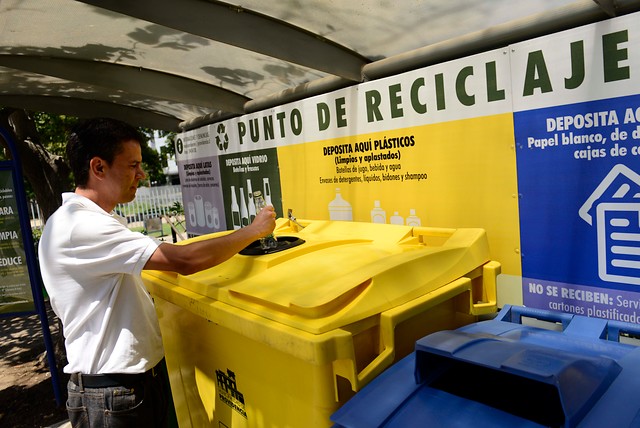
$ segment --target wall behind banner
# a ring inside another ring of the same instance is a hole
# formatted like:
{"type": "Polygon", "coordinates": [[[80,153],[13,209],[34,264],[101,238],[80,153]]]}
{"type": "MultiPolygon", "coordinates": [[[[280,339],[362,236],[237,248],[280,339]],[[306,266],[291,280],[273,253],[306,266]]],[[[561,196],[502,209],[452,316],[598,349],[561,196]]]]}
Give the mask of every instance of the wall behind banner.
{"type": "Polygon", "coordinates": [[[199,234],[242,227],[254,216],[251,191],[260,190],[272,203],[281,217],[291,208],[297,218],[390,223],[454,228],[479,227],[486,229],[493,258],[504,266],[499,285],[499,304],[512,303],[586,314],[596,298],[606,305],[589,315],[619,319],[611,309],[622,301],[629,319],[634,313],[633,302],[640,303],[636,270],[640,265],[640,239],[631,238],[623,245],[594,230],[617,226],[620,233],[637,234],[640,210],[634,199],[639,192],[618,190],[639,186],[640,99],[640,36],[635,24],[640,14],[632,14],[329,93],[186,132],[178,139],[177,154],[190,233],[199,234]],[[621,175],[624,182],[609,192],[602,189],[621,175]],[[610,255],[625,246],[624,257],[610,255]],[[624,212],[623,219],[609,213],[624,212]]]}

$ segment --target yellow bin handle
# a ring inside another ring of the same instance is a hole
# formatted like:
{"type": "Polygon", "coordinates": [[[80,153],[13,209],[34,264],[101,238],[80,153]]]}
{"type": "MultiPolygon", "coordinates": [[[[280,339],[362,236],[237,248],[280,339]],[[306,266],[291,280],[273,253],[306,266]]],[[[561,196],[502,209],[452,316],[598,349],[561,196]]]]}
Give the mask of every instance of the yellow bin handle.
{"type": "MultiPolygon", "coordinates": [[[[496,310],[495,291],[497,276],[500,272],[501,265],[497,262],[492,261],[483,265],[483,282],[489,301],[480,303],[474,303],[472,293],[472,280],[466,277],[462,277],[448,284],[396,308],[391,309],[380,314],[380,321],[381,341],[384,347],[383,351],[359,373],[355,374],[355,360],[351,360],[348,368],[344,365],[339,364],[334,366],[334,372],[346,378],[350,381],[354,391],[358,391],[392,364],[395,357],[395,329],[397,325],[418,315],[435,306],[467,291],[469,292],[469,314],[476,315],[490,313],[496,310]]],[[[336,388],[336,400],[337,398],[337,385],[336,388]]]]}

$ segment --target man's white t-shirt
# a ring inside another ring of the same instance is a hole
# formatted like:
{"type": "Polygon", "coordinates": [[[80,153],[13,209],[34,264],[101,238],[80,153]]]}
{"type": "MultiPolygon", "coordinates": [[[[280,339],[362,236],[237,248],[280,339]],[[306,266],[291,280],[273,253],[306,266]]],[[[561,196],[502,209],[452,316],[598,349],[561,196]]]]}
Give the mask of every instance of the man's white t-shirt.
{"type": "Polygon", "coordinates": [[[141,373],[155,366],[164,356],[160,330],[153,302],[142,282],[140,275],[145,264],[160,244],[158,240],[130,230],[126,227],[112,214],[106,212],[91,200],[73,193],[64,193],[62,206],[47,220],[39,245],[39,260],[45,287],[49,295],[52,308],[63,324],[68,364],[63,370],[68,373],[80,372],[86,374],[111,373],[141,373]]]}

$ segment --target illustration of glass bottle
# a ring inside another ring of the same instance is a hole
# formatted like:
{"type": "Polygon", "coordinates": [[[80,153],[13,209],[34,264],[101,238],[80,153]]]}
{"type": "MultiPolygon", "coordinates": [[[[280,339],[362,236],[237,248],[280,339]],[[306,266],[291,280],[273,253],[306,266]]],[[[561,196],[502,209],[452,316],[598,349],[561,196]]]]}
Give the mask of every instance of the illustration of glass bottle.
{"type": "Polygon", "coordinates": [[[241,227],[245,227],[249,225],[250,221],[249,220],[249,216],[244,194],[244,190],[241,186],[240,191],[240,209],[241,227]]]}
{"type": "MultiPolygon", "coordinates": [[[[260,239],[260,244],[262,249],[265,250],[271,248],[277,248],[278,243],[276,237],[272,234],[270,234],[260,239]]],[[[261,190],[253,192],[253,197],[256,208],[258,212],[267,206],[262,194],[261,190]]]]}
{"type": "Polygon", "coordinates": [[[249,223],[253,222],[254,219],[256,215],[256,209],[253,198],[253,193],[252,188],[251,181],[249,178],[247,181],[248,203],[247,205],[249,217],[249,223]]]}
{"type": "Polygon", "coordinates": [[[238,204],[235,190],[235,186],[231,186],[231,210],[233,229],[236,230],[240,229],[241,227],[240,209],[238,204]]]}
{"type": "Polygon", "coordinates": [[[266,205],[272,205],[271,194],[271,190],[269,180],[269,178],[263,178],[264,198],[266,205]]]}

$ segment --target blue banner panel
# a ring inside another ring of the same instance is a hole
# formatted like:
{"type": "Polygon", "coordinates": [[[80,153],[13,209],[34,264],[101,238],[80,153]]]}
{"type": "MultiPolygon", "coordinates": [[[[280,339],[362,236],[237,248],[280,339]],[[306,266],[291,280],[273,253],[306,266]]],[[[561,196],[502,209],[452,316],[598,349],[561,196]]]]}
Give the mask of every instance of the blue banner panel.
{"type": "Polygon", "coordinates": [[[20,221],[20,214],[13,181],[13,172],[9,169],[0,169],[0,314],[26,313],[35,311],[35,306],[24,243],[20,221]]]}
{"type": "MultiPolygon", "coordinates": [[[[520,217],[523,278],[556,282],[571,286],[586,286],[640,292],[640,95],[623,97],[519,112],[514,114],[514,121],[517,149],[518,184],[520,196],[520,217]]],[[[524,301],[526,305],[547,308],[544,297],[532,292],[523,280],[524,301]]]]}

